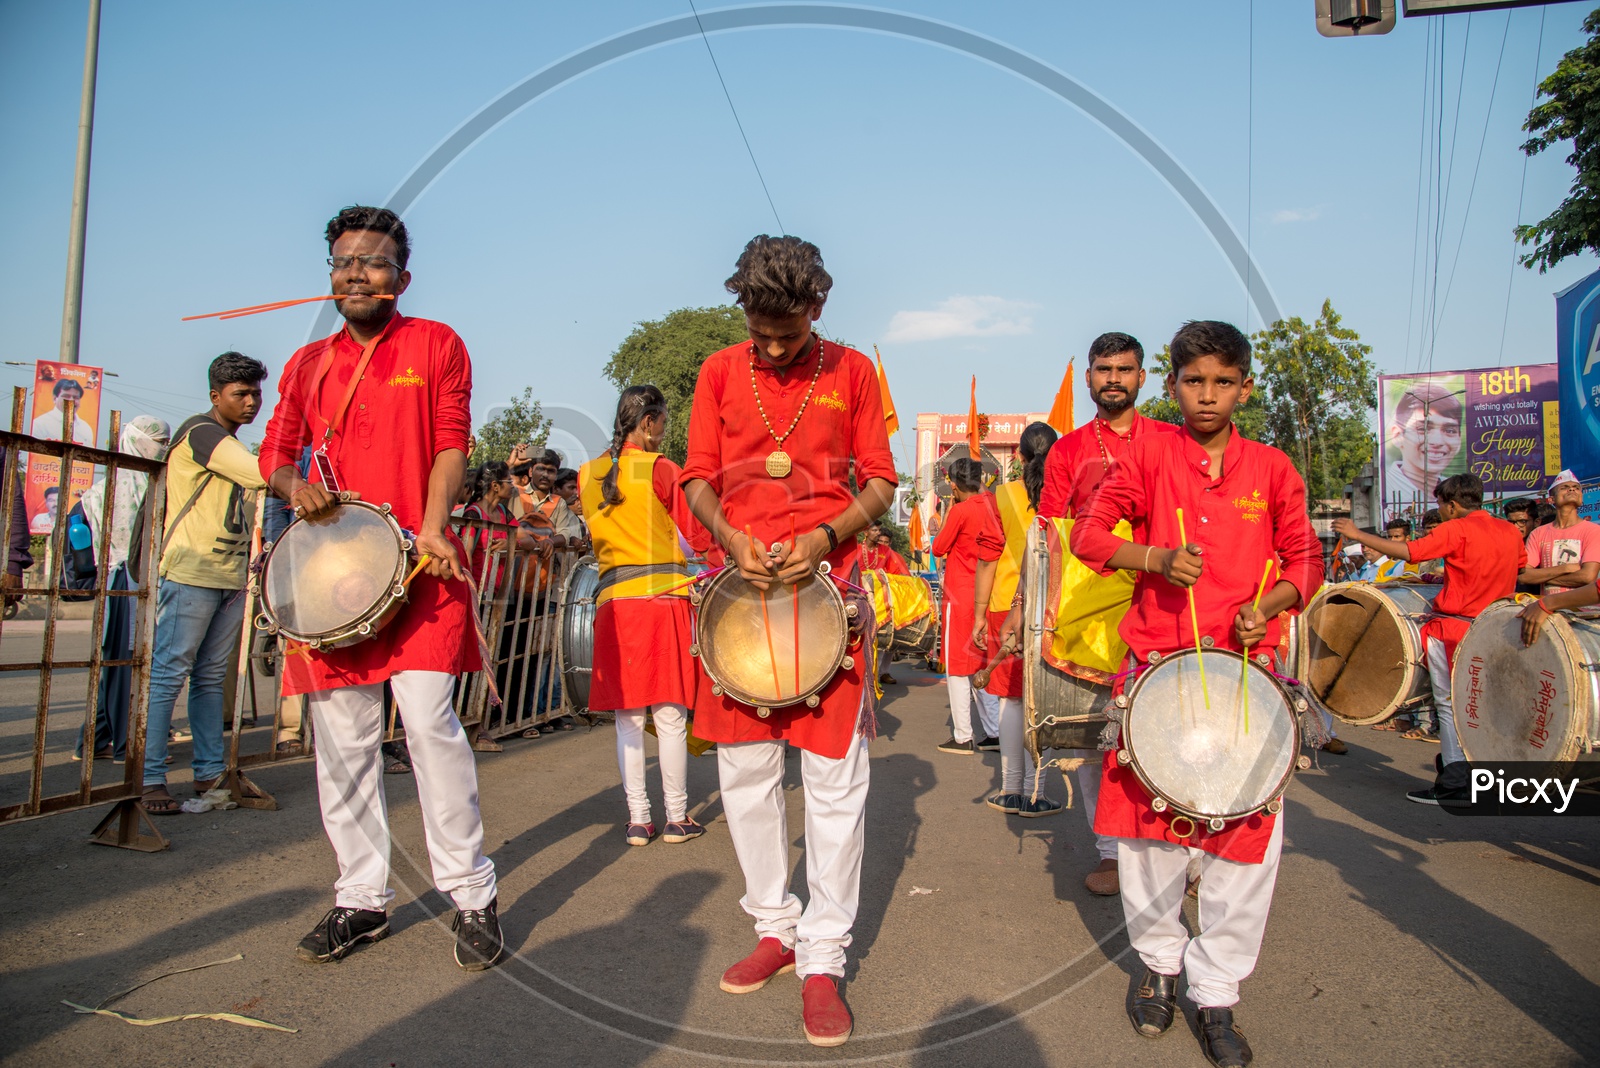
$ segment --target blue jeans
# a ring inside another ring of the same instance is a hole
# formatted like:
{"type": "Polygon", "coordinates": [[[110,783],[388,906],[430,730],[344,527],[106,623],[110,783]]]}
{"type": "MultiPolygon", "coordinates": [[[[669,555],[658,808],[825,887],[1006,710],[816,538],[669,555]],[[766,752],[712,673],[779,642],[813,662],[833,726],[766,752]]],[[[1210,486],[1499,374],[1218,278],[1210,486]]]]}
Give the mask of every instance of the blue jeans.
{"type": "Polygon", "coordinates": [[[174,706],[186,679],[189,683],[188,718],[193,740],[193,770],[196,781],[214,779],[224,771],[223,725],[224,691],[229,657],[237,654],[243,622],[244,591],[212,589],[162,579],[159,588],[146,737],[144,785],[165,784],[169,734],[174,706]]]}

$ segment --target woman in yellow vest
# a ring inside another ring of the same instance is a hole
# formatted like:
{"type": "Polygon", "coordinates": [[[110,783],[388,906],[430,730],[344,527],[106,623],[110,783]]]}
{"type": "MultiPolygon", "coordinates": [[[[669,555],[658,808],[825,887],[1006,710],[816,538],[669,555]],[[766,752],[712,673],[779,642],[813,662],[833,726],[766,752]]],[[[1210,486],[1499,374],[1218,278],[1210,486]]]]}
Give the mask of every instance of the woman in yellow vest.
{"type": "Polygon", "coordinates": [[[1030,817],[1055,815],[1064,805],[1047,797],[1034,795],[1036,767],[1024,744],[1023,661],[1020,656],[999,657],[999,635],[1011,607],[1019,581],[1028,530],[1033,523],[1043,487],[1045,458],[1059,435],[1044,422],[1030,423],[1020,436],[1018,450],[1022,465],[1022,479],[999,486],[994,495],[1006,546],[997,561],[979,561],[975,578],[974,643],[986,649],[993,668],[985,690],[999,699],[999,737],[1001,757],[1001,791],[987,799],[988,806],[1011,815],[1030,817]]]}
{"type": "Polygon", "coordinates": [[[687,813],[687,709],[694,707],[699,672],[690,654],[692,619],[685,583],[689,575],[679,531],[697,552],[709,546],[711,537],[692,515],[678,484],[682,469],[659,452],[668,421],[664,395],[654,386],[638,385],[626,388],[619,399],[610,451],[584,465],[579,474],[580,494],[599,569],[589,709],[615,712],[618,759],[629,809],[626,837],[629,845],[646,846],[656,835],[645,779],[644,728],[648,714],[655,724],[665,807],[664,842],[681,844],[706,833],[687,813]]]}

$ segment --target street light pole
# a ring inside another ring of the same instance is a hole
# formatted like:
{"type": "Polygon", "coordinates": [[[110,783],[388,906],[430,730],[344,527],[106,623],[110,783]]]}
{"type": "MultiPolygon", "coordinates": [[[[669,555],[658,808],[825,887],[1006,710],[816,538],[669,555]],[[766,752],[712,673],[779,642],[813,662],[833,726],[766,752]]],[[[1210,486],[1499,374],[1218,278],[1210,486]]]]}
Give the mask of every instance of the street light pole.
{"type": "Polygon", "coordinates": [[[89,14],[82,89],[68,259],[59,357],[61,362],[75,364],[79,362],[79,351],[85,240],[96,82],[101,0],[89,0],[89,14]]]}

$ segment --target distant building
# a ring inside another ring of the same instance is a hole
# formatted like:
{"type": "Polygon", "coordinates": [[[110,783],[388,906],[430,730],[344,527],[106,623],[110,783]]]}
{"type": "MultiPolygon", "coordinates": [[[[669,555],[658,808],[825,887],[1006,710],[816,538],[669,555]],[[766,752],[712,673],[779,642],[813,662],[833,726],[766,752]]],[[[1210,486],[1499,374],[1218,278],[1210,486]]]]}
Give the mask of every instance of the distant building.
{"type": "MultiPolygon", "coordinates": [[[[930,537],[934,528],[935,499],[940,511],[947,507],[950,499],[950,486],[942,471],[952,459],[968,455],[967,413],[953,414],[919,413],[916,423],[915,467],[916,491],[922,498],[923,525],[930,537]]],[[[987,414],[988,431],[980,440],[980,455],[987,478],[999,484],[1009,480],[1011,464],[1016,457],[1020,434],[1030,422],[1046,420],[1047,413],[987,414]]]]}

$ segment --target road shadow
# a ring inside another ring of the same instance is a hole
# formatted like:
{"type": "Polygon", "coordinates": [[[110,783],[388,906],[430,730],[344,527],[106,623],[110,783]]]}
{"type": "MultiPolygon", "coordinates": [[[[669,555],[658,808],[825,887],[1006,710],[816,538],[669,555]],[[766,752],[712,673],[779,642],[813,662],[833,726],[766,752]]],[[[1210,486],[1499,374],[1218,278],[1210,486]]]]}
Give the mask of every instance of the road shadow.
{"type": "Polygon", "coordinates": [[[865,842],[861,881],[861,895],[846,970],[846,980],[853,979],[872,951],[906,864],[915,855],[923,820],[917,810],[918,799],[932,790],[938,781],[932,763],[910,753],[896,753],[872,762],[873,783],[867,798],[865,842]]]}
{"type": "Polygon", "coordinates": [[[1048,1058],[1026,1024],[1004,1007],[983,1005],[972,999],[965,999],[939,1009],[934,1019],[947,1022],[933,1024],[917,1037],[915,1050],[909,1062],[911,1068],[951,1068],[958,1065],[1002,1065],[1008,1068],[1048,1068],[1063,1061],[1048,1058]]]}

